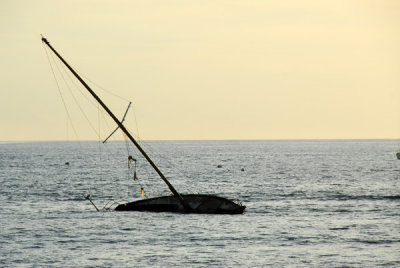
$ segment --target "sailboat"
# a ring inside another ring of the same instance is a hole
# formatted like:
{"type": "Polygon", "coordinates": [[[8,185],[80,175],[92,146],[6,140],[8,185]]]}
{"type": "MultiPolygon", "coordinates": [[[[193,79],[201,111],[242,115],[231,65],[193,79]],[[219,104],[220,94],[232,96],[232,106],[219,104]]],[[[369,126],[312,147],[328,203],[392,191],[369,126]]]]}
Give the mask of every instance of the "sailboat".
{"type": "Polygon", "coordinates": [[[42,42],[47,45],[50,49],[71,72],[114,121],[118,127],[128,138],[134,145],[169,188],[172,194],[168,196],[163,196],[139,200],[122,204],[115,207],[115,211],[139,211],[162,212],[189,213],[212,214],[242,214],[246,207],[239,202],[234,202],[225,198],[213,195],[203,194],[180,194],[173,186],[153,161],[134,138],[124,125],[122,120],[120,121],[106,105],[88,85],[50,44],[46,38],[42,37],[42,42]]]}

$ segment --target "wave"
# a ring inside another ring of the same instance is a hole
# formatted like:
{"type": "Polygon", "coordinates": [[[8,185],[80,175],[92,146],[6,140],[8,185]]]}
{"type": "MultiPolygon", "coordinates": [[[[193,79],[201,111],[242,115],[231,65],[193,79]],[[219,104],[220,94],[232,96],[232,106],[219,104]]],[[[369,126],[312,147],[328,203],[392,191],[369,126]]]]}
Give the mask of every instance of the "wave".
{"type": "Polygon", "coordinates": [[[400,200],[400,195],[352,195],[338,194],[334,194],[336,195],[332,195],[331,198],[339,200],[400,200]]]}
{"type": "Polygon", "coordinates": [[[370,200],[374,201],[375,200],[379,201],[380,200],[384,200],[395,201],[400,200],[400,195],[374,195],[370,194],[364,195],[356,195],[337,193],[329,193],[325,192],[309,193],[301,191],[295,191],[288,194],[283,194],[279,195],[280,198],[291,199],[303,199],[316,200],[314,199],[323,200],[339,200],[343,201],[348,200],[370,200]]]}
{"type": "Polygon", "coordinates": [[[367,239],[353,239],[348,242],[362,243],[367,244],[386,244],[399,243],[400,241],[400,240],[383,240],[379,239],[375,240],[367,239]]]}

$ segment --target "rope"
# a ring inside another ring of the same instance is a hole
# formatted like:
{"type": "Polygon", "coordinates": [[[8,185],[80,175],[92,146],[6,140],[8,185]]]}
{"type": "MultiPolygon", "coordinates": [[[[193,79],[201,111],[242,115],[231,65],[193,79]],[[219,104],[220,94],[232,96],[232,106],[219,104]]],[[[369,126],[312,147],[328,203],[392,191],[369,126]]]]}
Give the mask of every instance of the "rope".
{"type": "Polygon", "coordinates": [[[135,109],[136,109],[134,105],[132,111],[133,109],[133,112],[135,121],[137,136],[140,141],[139,129],[138,126],[138,122],[136,116],[135,109]]]}
{"type": "MultiPolygon", "coordinates": [[[[105,119],[105,113],[98,103],[93,100],[87,96],[88,95],[83,92],[81,87],[77,85],[76,81],[69,71],[66,68],[63,64],[61,64],[62,68],[62,69],[66,75],[69,79],[69,81],[73,84],[75,88],[97,111],[103,115],[103,121],[110,131],[110,127],[108,123],[105,119]]],[[[59,69],[60,68],[56,65],[64,81],[64,82],[69,90],[72,97],[73,97],[76,104],[78,106],[82,113],[85,117],[90,126],[96,135],[98,136],[99,140],[101,140],[100,130],[100,126],[98,132],[96,129],[88,118],[86,114],[83,110],[64,77],[59,69]]],[[[90,81],[90,82],[109,94],[124,100],[125,101],[129,102],[128,100],[117,95],[109,91],[98,85],[79,72],[80,75],[90,81]]]]}
{"type": "MultiPolygon", "coordinates": [[[[161,156],[160,153],[155,150],[153,146],[151,146],[148,142],[142,141],[140,144],[141,146],[145,148],[148,153],[149,151],[152,155],[156,155],[163,159],[163,162],[170,166],[176,173],[184,178],[188,178],[192,179],[191,177],[182,170],[179,168],[171,161],[167,158],[161,156]]],[[[185,190],[189,193],[194,193],[188,185],[185,190]]]]}
{"type": "MultiPolygon", "coordinates": [[[[135,182],[136,180],[139,185],[141,189],[141,191],[143,191],[141,194],[143,193],[143,196],[147,197],[147,194],[144,192],[144,188],[142,184],[136,174],[136,169],[137,165],[136,164],[137,160],[130,155],[129,154],[128,161],[128,173],[130,172],[130,162],[133,161],[134,161],[134,168],[133,179],[135,182]]],[[[129,178],[132,177],[131,175],[132,174],[127,174],[131,176],[129,176],[129,178]]]]}
{"type": "Polygon", "coordinates": [[[64,72],[69,79],[69,81],[73,84],[75,88],[94,108],[102,110],[99,107],[98,103],[94,101],[94,100],[90,98],[85,94],[84,93],[85,91],[80,90],[81,86],[80,85],[78,86],[76,82],[75,83],[76,79],[66,67],[66,66],[63,65],[65,64],[61,64],[61,67],[64,72]]]}
{"type": "MultiPolygon", "coordinates": [[[[97,131],[93,125],[90,121],[83,109],[76,98],[71,89],[69,85],[65,79],[64,75],[62,74],[58,66],[57,64],[56,66],[65,84],[74,100],[76,104],[87,121],[89,125],[96,134],[100,140],[100,135],[97,131]]],[[[73,83],[76,87],[77,87],[75,83],[73,83]]],[[[63,69],[64,71],[65,73],[65,69],[63,69]]],[[[54,57],[53,54],[52,57],[54,57]]],[[[78,90],[80,89],[78,88],[77,88],[78,90]]]]}
{"type": "MultiPolygon", "coordinates": [[[[56,64],[60,62],[55,60],[54,55],[51,56],[52,61],[53,59],[54,64],[52,64],[49,54],[45,46],[44,47],[45,51],[51,68],[51,70],[57,86],[57,88],[61,97],[64,108],[68,118],[67,123],[67,131],[68,129],[68,121],[72,127],[75,134],[76,139],[79,143],[80,148],[82,149],[82,145],[80,141],[79,142],[79,137],[76,129],[73,123],[72,117],[70,113],[68,108],[67,103],[62,92],[60,84],[55,71],[54,65],[55,65],[59,75],[62,79],[64,83],[66,88],[68,89],[76,104],[77,105],[89,124],[89,125],[99,138],[99,144],[98,148],[99,154],[99,160],[101,163],[103,153],[101,148],[103,148],[110,153],[109,148],[107,147],[101,147],[101,140],[100,135],[101,125],[100,114],[106,114],[101,110],[99,105],[90,100],[80,89],[74,81],[69,73],[62,64],[62,69],[56,64]],[[89,119],[79,103],[68,82],[65,77],[69,78],[70,83],[75,86],[75,88],[92,106],[96,108],[98,115],[97,117],[99,130],[98,132],[89,119]],[[64,71],[65,76],[61,70],[64,71]]],[[[102,166],[97,164],[97,160],[95,164],[101,171],[102,166]]],[[[108,122],[103,119],[104,122],[108,122]]]]}
{"type": "MultiPolygon", "coordinates": [[[[67,106],[60,88],[60,86],[57,79],[54,71],[53,66],[50,60],[50,58],[48,54],[48,52],[44,44],[43,45],[44,49],[46,53],[47,58],[51,68],[52,73],[56,83],[58,91],[60,95],[64,108],[73,130],[76,137],[78,140],[78,135],[74,126],[69,112],[67,106]]],[[[54,62],[54,57],[53,60],[54,62]]]]}
{"type": "Polygon", "coordinates": [[[103,87],[97,84],[91,80],[86,76],[81,73],[82,72],[76,71],[78,70],[74,68],[74,69],[79,75],[83,77],[88,81],[99,88],[100,89],[109,94],[120,99],[125,101],[130,102],[129,100],[118,95],[108,90],[107,90],[103,87]]]}
{"type": "MultiPolygon", "coordinates": [[[[62,68],[64,72],[78,91],[85,97],[87,101],[93,105],[98,111],[98,123],[99,131],[97,131],[90,121],[86,114],[79,103],[76,97],[72,91],[64,76],[60,70],[59,65],[55,64],[64,82],[75,102],[89,124],[89,125],[96,134],[101,141],[100,132],[101,127],[100,122],[100,109],[99,105],[95,105],[91,99],[90,99],[84,94],[82,92],[71,77],[70,73],[66,71],[66,69],[62,64],[62,68]]],[[[63,104],[76,136],[78,138],[76,130],[72,122],[72,119],[68,110],[58,82],[52,65],[50,61],[48,53],[46,49],[45,49],[54,77],[56,81],[59,92],[63,102],[63,104]]],[[[99,88],[111,95],[123,100],[128,101],[128,100],[113,93],[107,90],[95,83],[85,76],[80,73],[80,75],[95,85],[99,88]]],[[[164,162],[165,162],[181,175],[184,177],[190,177],[181,170],[176,167],[172,162],[165,158],[164,157],[164,162]]],[[[139,131],[138,124],[135,111],[133,111],[135,120],[137,135],[133,134],[135,139],[139,140],[139,131]]],[[[128,155],[130,155],[129,144],[125,135],[124,136],[128,155]]],[[[147,149],[148,149],[154,153],[155,150],[148,144],[146,144],[147,149]]],[[[143,187],[139,180],[137,181],[142,189],[143,187]]],[[[52,54],[53,61],[56,62],[53,55],[52,54]]],[[[106,120],[103,121],[107,124],[106,120]]],[[[101,154],[101,149],[99,153],[101,154]]],[[[189,190],[190,194],[192,192],[189,190]]],[[[136,153],[136,150],[133,151],[136,153]]]]}

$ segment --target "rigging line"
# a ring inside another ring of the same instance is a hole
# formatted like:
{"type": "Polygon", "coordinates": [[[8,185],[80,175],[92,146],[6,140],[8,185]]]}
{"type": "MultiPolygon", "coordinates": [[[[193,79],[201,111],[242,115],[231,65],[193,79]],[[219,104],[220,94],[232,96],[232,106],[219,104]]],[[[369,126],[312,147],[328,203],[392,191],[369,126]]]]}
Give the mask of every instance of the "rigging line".
{"type": "MultiPolygon", "coordinates": [[[[58,90],[66,113],[71,125],[77,140],[79,140],[79,138],[76,130],[74,126],[69,112],[62,93],[61,89],[54,71],[53,66],[51,63],[50,58],[48,54],[48,52],[46,48],[43,43],[43,46],[46,53],[49,64],[51,68],[52,73],[56,83],[57,87],[58,90]]],[[[53,60],[54,62],[54,57],[53,60]]]]}
{"type": "MultiPolygon", "coordinates": [[[[79,90],[82,87],[77,86],[75,80],[76,79],[71,78],[71,76],[70,71],[69,73],[64,65],[62,65],[63,68],[65,73],[69,76],[71,81],[75,86],[78,90],[80,94],[85,97],[88,102],[92,104],[103,116],[103,122],[107,125],[108,129],[108,130],[106,131],[111,132],[111,130],[110,126],[109,126],[105,116],[106,114],[103,109],[102,110],[98,104],[99,103],[94,102],[86,95],[81,91],[83,90],[79,90]]],[[[128,110],[127,109],[124,116],[124,118],[126,114],[128,110]]],[[[95,85],[98,87],[100,86],[95,85]]],[[[130,106],[129,104],[128,108],[130,106]]],[[[121,123],[123,122],[122,120],[121,123]]],[[[131,103],[130,101],[129,103],[131,103]]]]}
{"type": "MultiPolygon", "coordinates": [[[[133,177],[135,181],[135,177],[136,179],[136,180],[139,185],[141,189],[141,190],[145,188],[147,189],[151,189],[150,187],[148,188],[146,184],[143,181],[143,184],[142,184],[137,176],[135,176],[137,166],[136,160],[135,162],[135,169],[133,174],[131,174],[129,162],[128,163],[128,180],[132,177],[133,177]],[[143,186],[144,184],[144,188],[143,186]]],[[[131,153],[129,149],[130,144],[128,140],[128,137],[124,134],[123,133],[124,140],[125,138],[125,143],[128,155],[129,156],[131,156],[131,153]]],[[[138,155],[136,151],[137,150],[134,150],[132,151],[136,158],[134,159],[139,159],[138,155]]],[[[146,193],[143,194],[147,197],[147,191],[146,189],[146,193]]]]}
{"type": "Polygon", "coordinates": [[[86,76],[76,68],[73,65],[69,64],[75,71],[77,73],[82,77],[84,78],[91,83],[96,86],[100,89],[104,91],[113,96],[125,101],[130,102],[129,100],[114,93],[108,90],[107,90],[103,87],[94,82],[86,76]]]}
{"type": "MultiPolygon", "coordinates": [[[[159,152],[159,150],[157,154],[157,150],[155,150],[153,146],[151,146],[148,142],[142,141],[141,144],[142,148],[143,147],[148,151],[154,156],[155,155],[163,158],[163,161],[165,163],[171,167],[177,174],[176,175],[184,177],[182,178],[193,179],[187,172],[185,172],[179,168],[178,168],[176,164],[175,164],[167,158],[164,158],[163,157],[159,152]]],[[[185,189],[189,192],[192,193],[194,192],[189,189],[185,189]]]]}
{"type": "MultiPolygon", "coordinates": [[[[71,76],[70,71],[69,73],[64,65],[61,65],[64,71],[70,79],[71,83],[74,84],[75,87],[78,91],[88,102],[92,104],[92,106],[96,108],[103,116],[103,120],[108,128],[108,132],[110,132],[110,127],[108,124],[107,120],[105,120],[105,113],[100,107],[97,103],[95,103],[83,93],[79,86],[76,85],[75,79],[71,78],[71,76]]],[[[125,101],[127,101],[130,103],[128,107],[132,104],[131,103],[130,101],[115,94],[106,90],[100,86],[95,83],[91,81],[86,77],[80,73],[81,75],[87,79],[96,86],[106,92],[125,101]]],[[[129,110],[127,109],[124,115],[124,119],[126,115],[128,111],[129,110]]],[[[99,130],[99,135],[101,134],[100,129],[99,130]]],[[[99,137],[99,139],[101,139],[100,136],[99,137]]],[[[123,122],[122,120],[121,123],[123,122]]]]}
{"type": "MultiPolygon", "coordinates": [[[[179,178],[177,177],[187,178],[180,170],[175,167],[177,166],[171,165],[173,170],[176,171],[171,173],[174,173],[173,176],[167,176],[171,179],[172,178],[179,178]]],[[[153,175],[151,172],[145,171],[147,173],[147,177],[151,180],[153,175]]],[[[183,187],[183,188],[186,192],[193,193],[193,191],[186,187],[183,187]]],[[[160,193],[159,189],[158,191],[154,191],[157,193],[160,193]]],[[[167,172],[170,174],[171,172],[172,171],[167,172]]],[[[179,187],[182,188],[182,185],[179,187]]]]}
{"type": "MultiPolygon", "coordinates": [[[[175,164],[167,160],[167,162],[175,171],[179,171],[177,173],[184,177],[191,177],[183,173],[182,170],[178,169],[175,164]]],[[[136,115],[135,110],[134,112],[135,121],[137,130],[138,133],[138,129],[136,115]]],[[[137,140],[141,139],[137,136],[139,135],[134,135],[137,140]]],[[[102,88],[105,91],[112,95],[114,95],[116,94],[113,94],[102,88]]],[[[94,84],[99,87],[101,87],[100,86],[91,81],[94,84]]],[[[148,143],[147,146],[147,147],[151,147],[148,143]]],[[[105,121],[107,125],[108,125],[107,121],[105,121]]],[[[121,98],[125,100],[127,99],[121,98]]],[[[128,153],[129,155],[129,151],[128,149],[128,153]]],[[[153,151],[154,154],[154,150],[150,150],[153,151]]],[[[118,98],[119,96],[116,95],[118,98]]],[[[136,153],[135,149],[134,152],[136,153]]],[[[80,93],[82,94],[81,91],[80,93]]],[[[86,79],[88,79],[87,77],[86,79]]]]}
{"type": "MultiPolygon", "coordinates": [[[[100,129],[101,128],[101,124],[99,123],[103,122],[103,124],[104,132],[106,131],[109,132],[110,130],[110,128],[107,121],[105,117],[106,114],[100,109],[100,106],[97,106],[98,110],[99,129],[100,136],[102,134],[100,129]]],[[[99,150],[101,154],[102,152],[102,150],[100,148],[103,148],[103,152],[104,151],[108,153],[108,156],[112,154],[112,153],[110,149],[106,144],[102,143],[102,138],[99,138],[98,140],[99,144],[99,150]]],[[[104,133],[103,134],[105,135],[104,133]]],[[[100,158],[101,160],[101,157],[100,158]]]]}
{"type": "Polygon", "coordinates": [[[128,141],[128,137],[125,135],[123,135],[125,142],[125,144],[128,156],[130,155],[129,145],[128,141]]]}
{"type": "MultiPolygon", "coordinates": [[[[98,103],[97,112],[98,126],[99,136],[100,136],[101,131],[101,127],[100,112],[100,108],[98,103]]],[[[100,162],[102,159],[102,152],[101,148],[102,148],[101,144],[101,140],[99,138],[98,144],[99,156],[100,162]]]]}
{"type": "MultiPolygon", "coordinates": [[[[102,117],[103,121],[108,129],[108,132],[110,132],[110,127],[107,120],[105,118],[105,114],[98,104],[95,103],[79,89],[82,88],[76,85],[75,79],[71,78],[71,74],[67,70],[65,66],[61,65],[63,69],[64,73],[66,73],[67,76],[80,94],[98,111],[98,120],[101,121],[99,118],[99,114],[100,114],[104,117],[102,117]]],[[[99,124],[99,131],[96,131],[95,129],[88,118],[79,105],[78,101],[76,99],[71,90],[70,90],[75,100],[75,101],[83,114],[85,115],[86,119],[89,123],[94,131],[97,135],[99,139],[99,143],[103,139],[101,138],[100,121],[99,124]]],[[[116,96],[125,101],[129,101],[128,100],[121,97],[106,90],[100,86],[95,83],[91,81],[93,84],[112,95],[116,96]]],[[[110,152],[109,148],[107,147],[102,147],[108,152],[110,152]]],[[[101,148],[101,144],[99,144],[99,147],[101,148]]],[[[99,148],[100,153],[101,155],[101,149],[100,150],[99,148]]],[[[125,115],[127,112],[126,110],[125,115]]]]}
{"type": "Polygon", "coordinates": [[[86,76],[80,72],[76,69],[74,68],[77,73],[88,81],[96,86],[102,90],[113,96],[125,101],[130,102],[129,100],[114,93],[108,90],[107,90],[103,87],[99,85],[91,80],[86,76]]]}
{"type": "MultiPolygon", "coordinates": [[[[80,86],[78,86],[74,77],[72,77],[69,71],[67,71],[66,67],[62,64],[61,63],[61,67],[64,72],[69,79],[69,81],[73,84],[75,88],[90,104],[96,109],[102,112],[102,111],[100,108],[100,106],[85,94],[84,95],[84,91],[82,91],[80,86]]],[[[53,55],[52,55],[53,57],[55,56],[53,55]]]]}
{"type": "MultiPolygon", "coordinates": [[[[125,127],[137,141],[137,142],[154,156],[157,156],[164,159],[162,160],[168,164],[179,173],[182,177],[191,178],[191,177],[186,174],[181,170],[173,163],[166,158],[163,158],[163,157],[160,153],[155,150],[153,146],[151,146],[148,142],[141,140],[141,139],[138,134],[137,134],[126,126],[125,127]]],[[[133,151],[135,151],[136,153],[135,147],[131,144],[129,142],[129,145],[133,147],[133,151]]],[[[136,120],[135,120],[136,122],[138,121],[136,120]]],[[[136,119],[136,114],[135,117],[136,119]]]]}
{"type": "MultiPolygon", "coordinates": [[[[85,95],[80,86],[78,86],[75,80],[67,70],[65,66],[61,64],[62,68],[64,72],[67,76],[72,84],[74,85],[76,90],[98,111],[98,114],[101,114],[103,117],[103,121],[108,128],[108,131],[110,131],[110,126],[109,126],[107,121],[105,118],[105,113],[100,107],[98,103],[96,103],[89,98],[87,97],[89,96],[85,95]]],[[[102,140],[101,136],[100,123],[99,124],[99,129],[98,133],[94,128],[95,127],[91,126],[94,131],[97,135],[100,142],[102,140]]],[[[89,119],[88,118],[86,119],[89,123],[90,124],[91,123],[89,119]]],[[[107,152],[109,152],[108,147],[105,147],[107,152]]],[[[85,115],[86,118],[86,114],[81,109],[82,113],[85,115]]],[[[79,106],[79,103],[76,104],[79,106]]],[[[71,91],[71,95],[73,95],[72,93],[71,91]]]]}
{"type": "MultiPolygon", "coordinates": [[[[135,155],[137,160],[138,159],[142,159],[142,156],[138,154],[136,149],[131,143],[127,141],[127,137],[123,132],[123,136],[126,142],[125,145],[126,143],[128,153],[128,155],[130,151],[129,149],[130,147],[132,151],[135,155]]],[[[147,170],[144,170],[148,178],[150,178],[152,173],[147,170]]],[[[128,131],[130,131],[137,141],[138,142],[140,142],[140,139],[133,134],[135,132],[133,132],[128,129],[128,131]]],[[[143,182],[143,184],[146,188],[151,189],[151,187],[147,187],[149,186],[143,182]]]]}
{"type": "MultiPolygon", "coordinates": [[[[98,119],[99,135],[101,135],[102,130],[101,132],[102,127],[104,129],[103,131],[105,134],[105,129],[106,129],[105,125],[107,125],[108,128],[107,122],[105,119],[105,114],[101,109],[99,103],[97,106],[98,115],[98,119]],[[102,122],[103,124],[103,125],[101,124],[102,122]]],[[[100,161],[102,158],[103,154],[102,154],[104,151],[108,153],[108,155],[111,155],[111,151],[109,147],[105,145],[102,141],[102,138],[99,138],[98,143],[99,150],[100,154],[100,161]]]]}
{"type": "Polygon", "coordinates": [[[87,96],[84,94],[82,90],[81,91],[79,86],[77,86],[77,85],[74,78],[72,77],[71,76],[70,72],[68,72],[65,66],[61,64],[61,67],[71,82],[75,87],[80,94],[94,107],[97,109],[99,109],[99,107],[96,102],[95,102],[87,96]]]}
{"type": "MultiPolygon", "coordinates": [[[[107,129],[104,130],[108,132],[107,133],[110,133],[111,132],[111,128],[106,119],[106,112],[105,114],[102,110],[101,113],[103,117],[103,122],[104,122],[107,129]]],[[[105,132],[104,135],[106,135],[105,133],[107,132],[105,132]]]]}
{"type": "Polygon", "coordinates": [[[68,118],[67,116],[66,125],[66,129],[67,137],[67,141],[69,141],[69,125],[68,118]]]}
{"type": "Polygon", "coordinates": [[[137,137],[140,139],[138,124],[137,117],[136,119],[136,114],[135,110],[136,110],[135,106],[133,104],[133,109],[132,109],[133,111],[135,122],[137,134],[137,137]]]}
{"type": "MultiPolygon", "coordinates": [[[[151,154],[156,156],[160,158],[163,158],[163,162],[168,164],[173,168],[178,170],[179,171],[180,171],[176,166],[175,164],[171,162],[168,158],[164,158],[164,156],[158,151],[160,150],[156,150],[150,143],[145,141],[141,141],[141,143],[140,143],[142,147],[147,148],[145,149],[151,153],[151,154]]],[[[182,173],[181,171],[181,175],[185,175],[182,173]]]]}
{"type": "MultiPolygon", "coordinates": [[[[163,157],[160,153],[155,150],[153,146],[152,146],[147,142],[143,141],[132,131],[126,127],[131,133],[134,136],[138,143],[140,143],[142,147],[143,147],[149,152],[153,155],[157,156],[162,158],[163,157]]],[[[170,166],[172,170],[174,170],[177,176],[181,176],[183,178],[193,179],[193,177],[189,175],[181,169],[177,167],[178,166],[166,158],[165,159],[164,157],[163,162],[170,166]]],[[[189,188],[184,190],[190,193],[195,193],[189,188]]],[[[135,148],[133,148],[133,152],[137,153],[136,152],[135,148]]],[[[133,147],[133,145],[129,143],[128,144],[133,147]]],[[[150,177],[148,173],[148,177],[150,177]]],[[[124,137],[126,138],[125,134],[124,137]]]]}
{"type": "MultiPolygon", "coordinates": [[[[56,66],[63,80],[66,85],[66,86],[70,92],[70,93],[79,109],[86,119],[89,124],[89,125],[92,129],[97,135],[100,140],[100,135],[96,130],[95,128],[90,121],[86,114],[83,110],[75,96],[72,91],[69,85],[66,81],[65,78],[59,68],[57,64],[56,66]]],[[[53,58],[54,60],[54,56],[52,56],[53,58]]]]}

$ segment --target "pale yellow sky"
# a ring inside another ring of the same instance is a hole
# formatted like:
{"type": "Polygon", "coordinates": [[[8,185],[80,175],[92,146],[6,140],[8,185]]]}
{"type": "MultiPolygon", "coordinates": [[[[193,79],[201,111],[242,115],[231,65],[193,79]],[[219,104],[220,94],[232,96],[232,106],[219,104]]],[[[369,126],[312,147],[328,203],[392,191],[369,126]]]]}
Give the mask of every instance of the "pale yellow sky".
{"type": "MultiPolygon", "coordinates": [[[[74,66],[97,83],[125,98],[133,100],[141,139],[335,139],[400,138],[400,0],[295,1],[262,1],[248,0],[198,1],[70,0],[66,1],[40,0],[35,1],[1,0],[0,5],[0,74],[0,141],[61,140],[73,137],[67,127],[66,115],[40,39],[40,33],[74,66]]],[[[84,121],[75,124],[80,139],[96,139],[84,121]]],[[[126,102],[115,105],[117,115],[122,114],[126,102]]],[[[137,128],[132,120],[127,120],[128,128],[137,128]]],[[[104,95],[104,101],[114,105],[115,101],[104,95]]]]}

